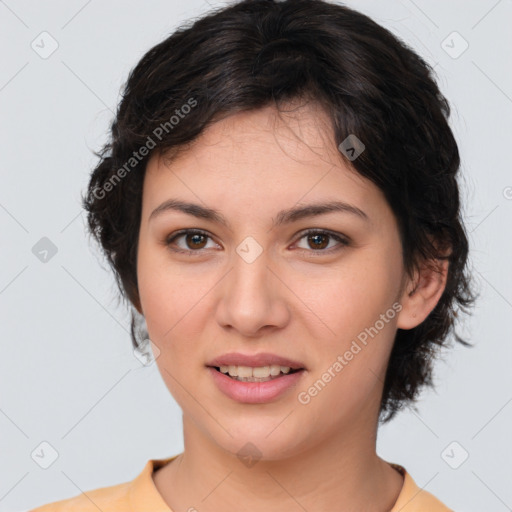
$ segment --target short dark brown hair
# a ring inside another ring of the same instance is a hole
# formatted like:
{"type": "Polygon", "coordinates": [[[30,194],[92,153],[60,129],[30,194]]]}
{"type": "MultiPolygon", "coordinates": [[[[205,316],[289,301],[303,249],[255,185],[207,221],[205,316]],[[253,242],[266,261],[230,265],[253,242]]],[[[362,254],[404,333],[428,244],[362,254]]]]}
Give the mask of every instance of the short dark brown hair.
{"type": "MultiPolygon", "coordinates": [[[[156,152],[162,153],[181,147],[197,138],[210,123],[238,112],[259,109],[272,104],[277,107],[297,98],[312,99],[328,113],[337,146],[353,133],[364,143],[365,149],[355,161],[340,152],[340,158],[382,190],[397,219],[402,245],[404,266],[409,276],[420,263],[449,258],[449,267],[446,288],[435,308],[421,324],[410,330],[398,329],[387,369],[380,409],[381,421],[388,421],[403,405],[414,401],[423,385],[432,386],[432,362],[454,327],[458,308],[467,311],[475,299],[467,269],[468,241],[462,220],[457,179],[460,163],[458,147],[448,123],[451,108],[435,82],[433,69],[404,42],[366,16],[345,6],[320,0],[244,0],[216,10],[180,28],[163,41],[151,48],[129,74],[107,143],[96,155],[100,159],[93,172],[82,204],[88,213],[88,226],[111,265],[122,297],[140,309],[136,269],[136,260],[142,201],[142,187],[147,161],[156,152]]],[[[135,328],[141,316],[132,307],[131,334],[134,347],[139,346],[135,328]]],[[[470,345],[454,332],[457,342],[470,345]]]]}

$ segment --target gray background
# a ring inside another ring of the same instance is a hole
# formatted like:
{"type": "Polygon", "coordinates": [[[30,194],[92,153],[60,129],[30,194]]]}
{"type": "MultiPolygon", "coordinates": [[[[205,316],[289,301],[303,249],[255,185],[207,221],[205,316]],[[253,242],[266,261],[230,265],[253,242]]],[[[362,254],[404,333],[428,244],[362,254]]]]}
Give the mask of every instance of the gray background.
{"type": "MultiPolygon", "coordinates": [[[[0,226],[3,242],[0,254],[0,306],[2,331],[0,367],[0,511],[19,511],[89,490],[134,479],[149,458],[162,458],[179,453],[183,447],[180,410],[163,384],[155,364],[145,366],[131,353],[127,309],[117,303],[114,281],[98,252],[86,236],[79,198],[96,160],[91,151],[99,148],[120,97],[120,88],[129,72],[147,50],[167,36],[180,22],[200,15],[210,8],[205,0],[172,1],[28,1],[0,0],[1,67],[0,72],[0,173],[0,226]],[[53,54],[43,59],[40,53],[51,50],[52,40],[42,32],[46,30],[59,45],[53,54]],[[40,443],[48,442],[59,455],[47,470],[39,466],[50,462],[51,449],[40,443]],[[47,237],[58,252],[43,254],[47,237]]],[[[511,511],[512,410],[511,359],[512,274],[510,269],[512,204],[511,142],[512,80],[510,65],[512,1],[394,1],[347,1],[405,40],[435,67],[441,88],[453,107],[451,122],[462,154],[464,214],[470,233],[471,265],[482,296],[473,314],[458,329],[476,345],[472,350],[457,345],[436,367],[437,390],[423,393],[417,412],[406,411],[380,430],[378,451],[383,458],[404,465],[416,481],[458,511],[511,511]],[[466,40],[470,47],[459,55],[466,40]]]]}

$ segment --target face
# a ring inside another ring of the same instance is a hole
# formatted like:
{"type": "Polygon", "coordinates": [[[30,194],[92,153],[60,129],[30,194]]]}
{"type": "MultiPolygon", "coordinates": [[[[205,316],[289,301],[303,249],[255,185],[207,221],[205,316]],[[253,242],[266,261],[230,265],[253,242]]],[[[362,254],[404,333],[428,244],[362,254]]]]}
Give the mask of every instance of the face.
{"type": "Polygon", "coordinates": [[[183,411],[185,423],[194,424],[194,431],[215,445],[235,454],[250,441],[270,460],[285,457],[343,437],[369,435],[375,427],[386,366],[399,319],[401,285],[404,278],[401,246],[396,220],[380,189],[343,163],[323,113],[315,107],[303,108],[287,116],[270,107],[256,111],[236,114],[214,124],[171,162],[155,156],[148,163],[144,184],[137,267],[140,301],[150,338],[160,352],[156,361],[164,381],[183,411]],[[249,355],[268,353],[297,361],[304,370],[286,378],[291,382],[278,395],[258,401],[243,400],[243,383],[237,383],[238,399],[226,395],[217,382],[228,379],[206,365],[214,359],[233,352],[249,355]],[[317,210],[290,215],[291,210],[336,202],[346,204],[330,211],[317,210]],[[176,208],[157,208],[170,200],[198,205],[187,212],[176,208]],[[202,209],[215,210],[216,216],[206,215],[202,209]]]}

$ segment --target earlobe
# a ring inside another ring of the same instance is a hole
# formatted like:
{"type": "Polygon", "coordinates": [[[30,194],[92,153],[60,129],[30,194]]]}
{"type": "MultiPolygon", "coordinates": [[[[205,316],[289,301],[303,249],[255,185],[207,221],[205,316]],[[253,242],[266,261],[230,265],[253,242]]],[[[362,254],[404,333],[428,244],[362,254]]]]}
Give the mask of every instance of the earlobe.
{"type": "Polygon", "coordinates": [[[415,272],[413,279],[409,279],[402,294],[400,301],[402,308],[398,316],[397,323],[398,328],[407,330],[415,327],[422,323],[436,306],[444,291],[447,279],[449,263],[447,259],[439,259],[429,264],[423,263],[420,270],[415,272]]]}

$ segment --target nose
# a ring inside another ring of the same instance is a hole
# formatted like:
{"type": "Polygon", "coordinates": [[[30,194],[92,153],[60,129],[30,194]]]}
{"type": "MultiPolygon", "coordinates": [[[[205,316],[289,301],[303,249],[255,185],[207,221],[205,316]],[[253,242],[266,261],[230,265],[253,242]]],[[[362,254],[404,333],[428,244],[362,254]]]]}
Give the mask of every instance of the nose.
{"type": "Polygon", "coordinates": [[[291,293],[283,283],[283,279],[273,267],[264,250],[257,259],[251,262],[245,260],[236,253],[233,259],[233,265],[218,288],[219,298],[216,311],[216,320],[222,328],[235,330],[241,335],[247,337],[257,337],[276,329],[281,329],[286,326],[290,318],[290,312],[286,297],[291,293]]]}

